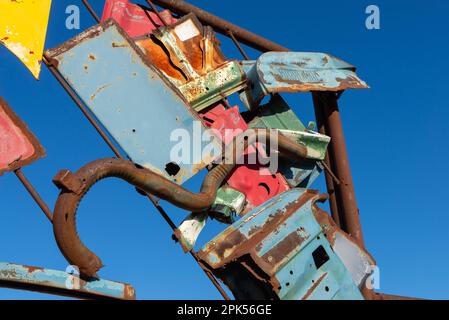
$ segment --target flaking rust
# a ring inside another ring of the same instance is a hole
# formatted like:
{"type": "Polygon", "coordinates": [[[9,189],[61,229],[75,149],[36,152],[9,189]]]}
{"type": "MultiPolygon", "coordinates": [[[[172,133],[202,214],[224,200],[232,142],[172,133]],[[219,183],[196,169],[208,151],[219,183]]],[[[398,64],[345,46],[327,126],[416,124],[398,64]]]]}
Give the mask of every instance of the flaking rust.
{"type": "Polygon", "coordinates": [[[246,77],[238,62],[226,59],[221,51],[219,43],[211,27],[203,26],[193,14],[189,14],[169,26],[157,29],[147,39],[136,39],[137,43],[144,51],[148,59],[161,70],[164,74],[179,90],[196,111],[200,111],[210,106],[223,98],[243,89],[246,84],[246,77]]]}

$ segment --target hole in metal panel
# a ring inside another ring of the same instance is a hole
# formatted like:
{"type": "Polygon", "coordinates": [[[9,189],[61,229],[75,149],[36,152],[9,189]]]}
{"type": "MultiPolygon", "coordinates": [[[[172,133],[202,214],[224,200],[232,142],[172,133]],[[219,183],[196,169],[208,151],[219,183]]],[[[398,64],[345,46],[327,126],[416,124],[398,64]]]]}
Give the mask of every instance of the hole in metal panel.
{"type": "Polygon", "coordinates": [[[329,260],[329,257],[324,248],[321,244],[312,254],[316,268],[318,269],[323,265],[329,260]]]}
{"type": "Polygon", "coordinates": [[[179,173],[180,169],[179,165],[173,162],[169,162],[171,163],[167,163],[165,167],[165,171],[171,176],[175,176],[179,173]]]}

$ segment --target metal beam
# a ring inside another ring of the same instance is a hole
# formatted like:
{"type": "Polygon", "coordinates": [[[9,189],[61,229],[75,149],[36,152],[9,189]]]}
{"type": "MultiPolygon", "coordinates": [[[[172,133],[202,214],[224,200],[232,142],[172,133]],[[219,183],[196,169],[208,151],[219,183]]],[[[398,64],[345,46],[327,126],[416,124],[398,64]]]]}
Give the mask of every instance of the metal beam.
{"type": "Polygon", "coordinates": [[[354,187],[351,174],[346,146],[338,104],[336,92],[313,92],[315,108],[322,111],[325,121],[326,132],[331,138],[331,147],[328,151],[333,167],[334,171],[340,180],[340,184],[336,187],[338,202],[340,221],[342,225],[342,229],[351,234],[360,246],[364,247],[364,241],[360,223],[359,212],[356,201],[354,187]]]}

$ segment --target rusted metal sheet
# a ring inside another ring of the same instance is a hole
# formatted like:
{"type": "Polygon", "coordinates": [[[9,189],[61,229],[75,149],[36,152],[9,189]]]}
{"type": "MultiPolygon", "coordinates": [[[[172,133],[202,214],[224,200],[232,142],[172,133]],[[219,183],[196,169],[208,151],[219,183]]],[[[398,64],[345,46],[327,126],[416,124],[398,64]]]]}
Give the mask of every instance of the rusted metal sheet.
{"type": "Polygon", "coordinates": [[[369,275],[373,272],[373,267],[377,264],[373,258],[366,250],[357,243],[357,240],[341,230],[330,216],[326,212],[319,208],[314,211],[315,218],[325,232],[326,237],[334,251],[338,256],[349,272],[354,282],[361,290],[365,288],[366,281],[369,275]]]}
{"type": "Polygon", "coordinates": [[[45,151],[37,139],[22,120],[16,115],[6,102],[0,96],[0,175],[8,171],[10,172],[29,164],[45,156],[45,151]]]}
{"type": "MultiPolygon", "coordinates": [[[[115,20],[130,37],[140,37],[151,33],[156,29],[164,25],[163,23],[155,13],[149,10],[145,10],[142,6],[132,3],[127,0],[106,0],[101,21],[106,21],[111,18],[115,20]]],[[[159,13],[163,20],[168,24],[174,23],[177,19],[173,17],[169,10],[164,10],[159,13]]]]}
{"type": "Polygon", "coordinates": [[[237,299],[265,298],[294,300],[303,299],[364,299],[351,275],[339,257],[333,250],[329,241],[326,237],[326,231],[315,218],[315,213],[318,209],[314,202],[326,199],[312,191],[303,189],[292,189],[268,201],[243,217],[205,245],[199,253],[199,257],[212,271],[228,285],[237,299]]]}
{"type": "Polygon", "coordinates": [[[244,88],[246,81],[245,75],[237,61],[229,61],[224,58],[214,32],[210,27],[203,27],[194,15],[189,14],[170,26],[160,28],[153,32],[154,37],[146,39],[137,40],[137,44],[143,49],[150,60],[156,66],[176,85],[187,100],[195,110],[200,111],[225,97],[244,88]]]}
{"type": "Polygon", "coordinates": [[[191,159],[172,161],[171,152],[179,142],[177,137],[173,138],[173,131],[178,129],[192,137],[196,137],[204,133],[202,141],[198,141],[199,149],[203,150],[205,146],[211,144],[219,150],[221,146],[213,135],[204,131],[205,127],[196,113],[187,103],[176,88],[151,64],[145,58],[142,53],[113,20],[108,21],[87,30],[75,38],[58,47],[47,52],[49,58],[76,92],[127,154],[134,162],[159,174],[176,183],[181,184],[197,173],[213,160],[211,153],[198,156],[192,151],[195,143],[189,143],[191,159]]]}
{"type": "Polygon", "coordinates": [[[270,52],[262,55],[254,62],[245,62],[244,67],[250,84],[247,91],[242,95],[242,99],[250,109],[257,107],[265,95],[278,92],[299,92],[322,91],[340,91],[352,88],[368,88],[367,84],[356,75],[355,71],[355,67],[339,59],[327,54],[319,53],[293,52],[270,52]]]}
{"type": "Polygon", "coordinates": [[[78,275],[56,270],[22,265],[10,263],[0,263],[0,287],[37,291],[44,293],[66,296],[81,298],[93,299],[104,298],[126,300],[135,300],[135,293],[134,289],[131,285],[113,281],[101,279],[94,279],[86,280],[80,279],[78,275]]]}

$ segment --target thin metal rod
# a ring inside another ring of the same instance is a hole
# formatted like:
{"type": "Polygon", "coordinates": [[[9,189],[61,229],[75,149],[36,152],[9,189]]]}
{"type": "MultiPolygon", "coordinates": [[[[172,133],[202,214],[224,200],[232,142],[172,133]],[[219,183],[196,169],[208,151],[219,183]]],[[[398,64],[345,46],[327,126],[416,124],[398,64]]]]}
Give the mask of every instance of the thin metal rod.
{"type": "Polygon", "coordinates": [[[82,0],[83,3],[92,16],[96,21],[98,23],[100,22],[100,18],[99,17],[95,12],[91,6],[88,2],[87,0],[82,0]]]}
{"type": "Polygon", "coordinates": [[[168,9],[177,14],[183,15],[193,12],[201,22],[214,28],[218,32],[224,35],[228,35],[228,31],[231,31],[237,40],[244,44],[252,47],[263,52],[268,51],[289,51],[288,49],[240,27],[216,16],[198,7],[192,5],[184,1],[178,0],[153,0],[154,3],[161,7],[168,9]]]}
{"type": "Polygon", "coordinates": [[[337,186],[340,185],[341,182],[340,181],[337,177],[333,172],[328,163],[328,161],[321,161],[320,163],[322,164],[325,170],[331,177],[337,186]]]}
{"type": "Polygon", "coordinates": [[[52,221],[52,212],[36,190],[23,173],[20,168],[14,171],[14,172],[17,177],[41,209],[51,223],[52,221]]]}
{"type": "Polygon", "coordinates": [[[197,262],[206,275],[214,285],[219,292],[225,300],[231,300],[230,298],[219,283],[212,273],[203,265],[198,257],[196,252],[192,251],[190,251],[190,253],[197,262]]]}
{"type": "Polygon", "coordinates": [[[250,60],[248,56],[241,46],[237,39],[235,37],[232,31],[228,30],[228,34],[231,39],[244,58],[246,60],[250,60]]]}
{"type": "Polygon", "coordinates": [[[167,23],[166,22],[160,14],[159,10],[158,10],[152,2],[153,1],[147,0],[146,1],[153,11],[157,16],[164,26],[167,26],[167,23]]]}

